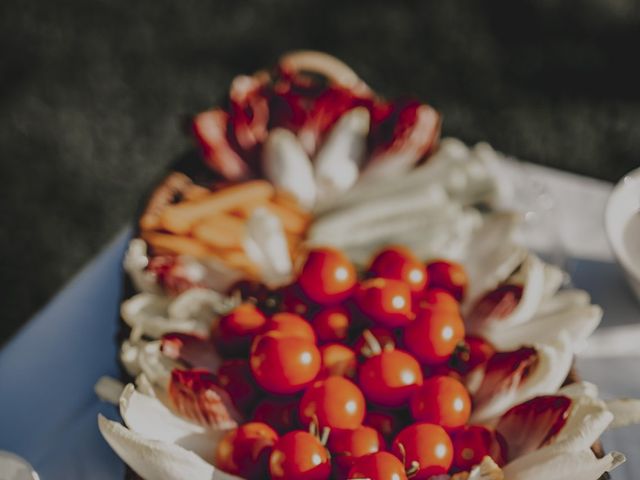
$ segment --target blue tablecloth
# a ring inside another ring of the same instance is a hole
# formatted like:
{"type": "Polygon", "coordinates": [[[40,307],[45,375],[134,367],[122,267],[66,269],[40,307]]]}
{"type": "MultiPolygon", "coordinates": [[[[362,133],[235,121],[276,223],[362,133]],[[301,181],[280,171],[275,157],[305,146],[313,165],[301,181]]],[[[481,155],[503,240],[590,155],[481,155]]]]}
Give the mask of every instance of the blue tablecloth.
{"type": "MultiPolygon", "coordinates": [[[[0,353],[0,448],[17,453],[33,464],[44,480],[123,479],[124,466],[99,435],[96,423],[97,414],[101,412],[111,418],[117,418],[117,409],[98,400],[93,391],[94,382],[102,375],[118,376],[116,335],[118,309],[122,282],[121,259],[129,233],[124,231],[56,297],[44,310],[31,320],[0,353]]],[[[606,313],[602,328],[639,320],[640,311],[625,284],[620,270],[615,263],[570,259],[567,265],[576,285],[590,291],[595,301],[603,306],[606,313]]],[[[623,371],[640,371],[640,357],[608,360],[590,359],[579,362],[582,377],[597,383],[607,396],[627,395],[640,396],[640,383],[637,376],[630,378],[623,371]]],[[[630,427],[605,435],[605,447],[628,453],[630,461],[615,472],[614,479],[629,480],[640,478],[640,427],[630,427]]]]}

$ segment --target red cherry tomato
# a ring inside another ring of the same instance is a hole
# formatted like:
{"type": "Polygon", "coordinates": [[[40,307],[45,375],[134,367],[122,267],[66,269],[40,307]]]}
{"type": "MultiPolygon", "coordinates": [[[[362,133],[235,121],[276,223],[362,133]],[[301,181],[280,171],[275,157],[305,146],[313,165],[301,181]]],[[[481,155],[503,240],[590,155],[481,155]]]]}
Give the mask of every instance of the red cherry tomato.
{"type": "Polygon", "coordinates": [[[373,260],[369,268],[374,277],[399,280],[407,284],[414,294],[422,292],[425,288],[427,284],[427,272],[425,266],[406,248],[398,246],[383,249],[373,260]]]}
{"type": "Polygon", "coordinates": [[[320,354],[317,347],[310,341],[302,338],[286,336],[279,332],[273,331],[257,337],[252,344],[250,359],[251,370],[258,384],[267,391],[278,394],[291,394],[302,390],[316,377],[320,370],[320,354]]]}
{"type": "MultiPolygon", "coordinates": [[[[379,432],[373,428],[366,426],[361,426],[357,428],[349,430],[338,430],[332,431],[329,440],[328,446],[333,455],[334,462],[340,469],[344,473],[348,472],[355,460],[363,456],[386,449],[384,440],[379,432]]],[[[340,478],[344,478],[343,474],[340,478]]]]}
{"type": "Polygon", "coordinates": [[[477,367],[487,362],[495,354],[495,349],[488,341],[481,337],[477,336],[465,336],[463,347],[456,351],[452,360],[452,365],[461,375],[465,375],[477,367]]]}
{"type": "Polygon", "coordinates": [[[328,427],[332,429],[355,429],[361,425],[365,415],[365,399],[359,388],[352,382],[342,376],[333,376],[314,382],[305,392],[300,403],[299,414],[302,425],[309,425],[316,418],[320,427],[328,427]]]}
{"type": "Polygon", "coordinates": [[[423,376],[418,362],[409,354],[400,350],[387,350],[368,359],[361,365],[359,373],[359,384],[367,400],[379,405],[390,407],[395,407],[404,404],[423,381],[423,376]]]}
{"type": "Polygon", "coordinates": [[[460,311],[460,306],[458,302],[447,290],[439,289],[429,289],[424,291],[414,302],[414,310],[416,313],[420,310],[425,309],[429,309],[453,311],[459,313],[460,311]]]}
{"type": "Polygon", "coordinates": [[[218,468],[233,475],[237,475],[247,479],[260,479],[265,477],[268,470],[268,461],[273,445],[278,441],[278,434],[266,424],[258,422],[250,422],[226,433],[217,445],[215,463],[218,468]]]}
{"type": "Polygon", "coordinates": [[[337,375],[352,378],[354,377],[357,369],[357,360],[355,352],[351,348],[339,343],[329,343],[319,347],[322,364],[321,370],[319,374],[319,378],[325,378],[332,375],[337,375]]]}
{"type": "Polygon", "coordinates": [[[396,347],[396,340],[392,331],[386,328],[380,327],[372,327],[363,332],[355,341],[353,345],[354,351],[359,355],[365,358],[371,357],[379,352],[377,351],[392,350],[396,347]]]}
{"type": "Polygon", "coordinates": [[[410,407],[413,418],[417,421],[421,421],[440,425],[448,430],[465,425],[469,419],[471,411],[471,399],[467,390],[458,380],[447,376],[436,376],[424,380],[423,384],[415,391],[410,400],[410,407]]]}
{"type": "Polygon", "coordinates": [[[462,301],[468,284],[468,278],[463,266],[453,261],[439,260],[428,263],[426,268],[429,280],[429,288],[440,288],[445,290],[452,294],[458,301],[462,301]]]}
{"type": "Polygon", "coordinates": [[[250,303],[243,303],[227,314],[220,318],[217,328],[213,331],[212,335],[218,348],[223,354],[230,355],[246,355],[253,339],[263,328],[266,322],[266,318],[262,312],[250,303]]]}
{"type": "Polygon", "coordinates": [[[447,473],[452,464],[453,454],[453,446],[450,438],[446,431],[440,426],[428,423],[416,423],[402,430],[397,436],[392,445],[392,452],[399,458],[404,458],[405,467],[409,469],[416,466],[417,470],[412,479],[425,480],[433,476],[447,473]]]}
{"type": "Polygon", "coordinates": [[[349,334],[349,330],[351,322],[351,314],[344,306],[330,306],[321,310],[314,315],[311,321],[319,342],[341,342],[346,340],[349,334]]]}
{"type": "Polygon", "coordinates": [[[292,479],[301,480],[327,480],[331,474],[331,469],[328,451],[316,437],[307,432],[301,431],[293,431],[284,435],[277,441],[269,458],[269,470],[272,480],[288,480],[292,479]]]}
{"type": "Polygon", "coordinates": [[[499,466],[503,466],[506,462],[507,454],[507,447],[505,441],[498,433],[478,425],[469,425],[455,430],[450,433],[454,449],[453,466],[456,470],[463,471],[468,471],[474,466],[479,464],[485,456],[490,456],[499,466]]]}
{"type": "Polygon", "coordinates": [[[298,279],[298,283],[303,292],[313,301],[323,305],[336,304],[349,297],[357,281],[355,268],[346,256],[338,250],[331,248],[319,248],[313,250],[309,253],[298,279]]]}
{"type": "Polygon", "coordinates": [[[393,455],[387,452],[377,452],[358,458],[349,472],[348,479],[390,480],[407,480],[407,476],[404,466],[401,461],[393,455]]]}
{"type": "Polygon", "coordinates": [[[263,422],[271,426],[279,433],[282,434],[292,430],[297,427],[297,416],[299,400],[294,397],[267,397],[259,401],[254,410],[252,418],[254,422],[263,422]]]}
{"type": "Polygon", "coordinates": [[[358,306],[364,314],[370,317],[376,322],[383,326],[390,328],[400,327],[411,322],[413,318],[411,292],[408,285],[398,280],[394,280],[378,278],[374,278],[362,282],[357,290],[355,298],[358,306]]]}
{"type": "Polygon", "coordinates": [[[242,411],[248,411],[257,399],[257,386],[253,380],[248,360],[242,359],[230,359],[224,361],[220,366],[217,372],[218,383],[229,395],[235,406],[242,411]]]}
{"type": "Polygon", "coordinates": [[[296,337],[308,340],[314,344],[316,341],[316,335],[311,325],[302,317],[294,313],[284,312],[273,314],[265,324],[264,332],[273,331],[281,332],[283,335],[296,337]]]}
{"type": "Polygon", "coordinates": [[[464,339],[464,325],[459,313],[453,311],[427,309],[419,312],[415,320],[405,327],[403,334],[403,341],[406,349],[416,357],[420,362],[430,365],[439,364],[449,360],[457,345],[464,339]]]}

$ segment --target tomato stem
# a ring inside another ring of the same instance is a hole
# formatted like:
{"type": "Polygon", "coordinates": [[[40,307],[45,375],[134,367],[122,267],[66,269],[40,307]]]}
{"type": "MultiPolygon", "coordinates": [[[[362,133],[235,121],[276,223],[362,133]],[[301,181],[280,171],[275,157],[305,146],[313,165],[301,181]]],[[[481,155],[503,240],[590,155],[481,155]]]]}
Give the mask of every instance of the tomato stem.
{"type": "Polygon", "coordinates": [[[364,356],[369,357],[382,354],[382,349],[380,343],[373,333],[369,329],[365,329],[362,333],[362,335],[366,343],[365,347],[364,347],[362,352],[364,356]]]}

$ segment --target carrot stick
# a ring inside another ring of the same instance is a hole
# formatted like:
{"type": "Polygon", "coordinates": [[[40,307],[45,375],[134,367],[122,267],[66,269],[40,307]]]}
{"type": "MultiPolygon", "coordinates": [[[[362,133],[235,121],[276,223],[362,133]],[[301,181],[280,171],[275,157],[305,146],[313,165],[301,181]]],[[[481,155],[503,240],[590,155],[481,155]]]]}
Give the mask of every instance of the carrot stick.
{"type": "Polygon", "coordinates": [[[273,196],[274,192],[273,186],[265,180],[254,180],[225,188],[199,200],[181,203],[167,208],[163,213],[161,217],[162,226],[169,231],[178,234],[187,234],[198,221],[214,214],[234,209],[245,202],[253,202],[259,199],[267,199],[273,196]]]}
{"type": "Polygon", "coordinates": [[[189,237],[153,232],[144,232],[140,235],[151,247],[159,253],[167,253],[191,255],[197,257],[205,257],[211,254],[210,249],[200,241],[189,237]]]}
{"type": "Polygon", "coordinates": [[[195,226],[192,231],[194,237],[208,245],[217,248],[240,248],[245,234],[245,221],[227,214],[219,214],[208,218],[195,226]]]}
{"type": "Polygon", "coordinates": [[[271,201],[270,202],[258,204],[243,205],[236,210],[242,217],[249,218],[255,209],[259,207],[264,207],[270,212],[278,217],[282,223],[284,230],[288,233],[300,235],[306,230],[310,220],[309,215],[302,215],[297,211],[271,201]]]}
{"type": "Polygon", "coordinates": [[[173,202],[176,195],[183,193],[186,190],[194,187],[192,180],[184,174],[179,172],[173,172],[167,176],[161,184],[156,187],[149,200],[146,208],[139,221],[140,230],[151,230],[160,228],[160,219],[163,212],[173,202]]]}

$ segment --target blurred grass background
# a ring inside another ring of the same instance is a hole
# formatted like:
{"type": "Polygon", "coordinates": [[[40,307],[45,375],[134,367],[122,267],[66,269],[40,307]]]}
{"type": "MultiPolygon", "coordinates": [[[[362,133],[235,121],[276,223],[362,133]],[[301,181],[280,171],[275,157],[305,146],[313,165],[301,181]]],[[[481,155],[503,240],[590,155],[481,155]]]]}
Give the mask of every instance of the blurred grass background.
{"type": "Polygon", "coordinates": [[[283,51],[307,47],[327,51],[345,60],[382,95],[415,94],[436,106],[444,115],[444,134],[457,136],[470,143],[487,140],[500,150],[523,159],[612,181],[640,163],[640,78],[637,51],[640,40],[640,3],[634,0],[571,0],[371,2],[271,0],[251,1],[66,0],[60,1],[4,0],[0,4],[0,188],[0,285],[4,310],[0,322],[0,343],[20,326],[120,229],[130,222],[141,194],[160,178],[172,159],[190,145],[179,128],[182,116],[209,107],[223,95],[234,75],[271,65],[283,51]]]}

